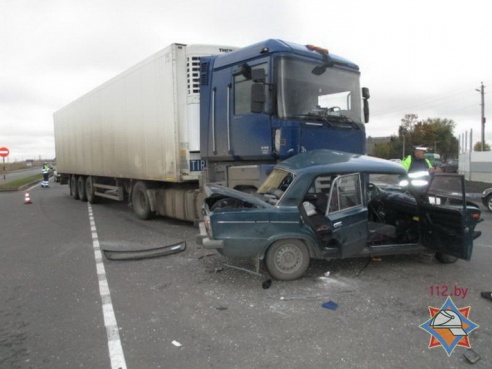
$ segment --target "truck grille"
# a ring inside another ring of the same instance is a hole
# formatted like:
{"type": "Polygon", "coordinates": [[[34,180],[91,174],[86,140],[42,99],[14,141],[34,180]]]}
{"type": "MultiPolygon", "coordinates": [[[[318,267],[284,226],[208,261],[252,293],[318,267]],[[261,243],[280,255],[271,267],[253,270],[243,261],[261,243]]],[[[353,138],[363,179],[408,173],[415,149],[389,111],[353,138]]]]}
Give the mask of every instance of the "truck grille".
{"type": "Polygon", "coordinates": [[[200,57],[193,56],[187,58],[187,82],[188,94],[199,94],[200,90],[200,57]]]}
{"type": "Polygon", "coordinates": [[[201,71],[200,69],[201,76],[201,80],[200,82],[202,86],[207,86],[208,84],[208,74],[209,64],[208,62],[204,62],[202,63],[201,64],[201,71]]]}

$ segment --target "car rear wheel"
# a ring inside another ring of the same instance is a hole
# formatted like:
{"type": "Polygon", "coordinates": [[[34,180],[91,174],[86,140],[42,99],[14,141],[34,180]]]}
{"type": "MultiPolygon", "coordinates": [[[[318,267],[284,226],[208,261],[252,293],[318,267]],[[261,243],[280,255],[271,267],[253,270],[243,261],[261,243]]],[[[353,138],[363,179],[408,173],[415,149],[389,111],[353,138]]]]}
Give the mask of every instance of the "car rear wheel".
{"type": "Polygon", "coordinates": [[[455,263],[458,259],[457,257],[444,253],[440,252],[436,252],[435,256],[438,261],[444,264],[448,264],[455,263]]]}
{"type": "Polygon", "coordinates": [[[277,241],[271,245],[266,254],[266,266],[268,271],[274,279],[287,281],[290,280],[294,280],[302,276],[307,269],[310,261],[309,253],[306,246],[302,241],[294,239],[287,239],[277,241]]]}

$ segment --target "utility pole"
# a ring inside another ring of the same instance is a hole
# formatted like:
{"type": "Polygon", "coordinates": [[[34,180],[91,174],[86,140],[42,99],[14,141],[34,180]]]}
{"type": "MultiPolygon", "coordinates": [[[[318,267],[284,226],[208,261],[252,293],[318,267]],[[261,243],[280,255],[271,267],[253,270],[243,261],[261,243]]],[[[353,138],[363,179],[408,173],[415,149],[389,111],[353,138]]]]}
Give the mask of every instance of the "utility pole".
{"type": "Polygon", "coordinates": [[[485,135],[484,133],[485,129],[485,125],[486,119],[484,115],[484,110],[485,112],[484,105],[484,91],[485,85],[484,87],[483,82],[481,82],[481,86],[480,90],[476,89],[477,92],[480,92],[481,96],[481,145],[481,150],[483,153],[485,146],[485,135]]]}

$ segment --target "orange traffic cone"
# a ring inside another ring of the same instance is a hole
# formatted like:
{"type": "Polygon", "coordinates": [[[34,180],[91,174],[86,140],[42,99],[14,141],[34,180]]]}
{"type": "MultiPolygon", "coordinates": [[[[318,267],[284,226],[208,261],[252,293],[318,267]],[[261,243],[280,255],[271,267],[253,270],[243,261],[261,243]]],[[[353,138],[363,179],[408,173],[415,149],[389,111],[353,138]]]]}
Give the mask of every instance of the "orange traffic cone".
{"type": "Polygon", "coordinates": [[[32,204],[32,201],[31,201],[29,193],[26,193],[25,195],[25,199],[24,204],[32,204]]]}

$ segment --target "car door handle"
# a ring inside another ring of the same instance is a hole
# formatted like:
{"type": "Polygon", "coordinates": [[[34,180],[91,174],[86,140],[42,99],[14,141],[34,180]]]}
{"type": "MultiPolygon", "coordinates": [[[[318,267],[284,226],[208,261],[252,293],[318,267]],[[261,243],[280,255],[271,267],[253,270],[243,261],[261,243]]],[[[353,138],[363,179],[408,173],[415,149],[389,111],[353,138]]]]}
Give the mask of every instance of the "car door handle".
{"type": "Polygon", "coordinates": [[[334,229],[335,228],[338,228],[342,226],[342,222],[340,221],[333,224],[334,229]]]}

